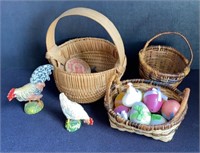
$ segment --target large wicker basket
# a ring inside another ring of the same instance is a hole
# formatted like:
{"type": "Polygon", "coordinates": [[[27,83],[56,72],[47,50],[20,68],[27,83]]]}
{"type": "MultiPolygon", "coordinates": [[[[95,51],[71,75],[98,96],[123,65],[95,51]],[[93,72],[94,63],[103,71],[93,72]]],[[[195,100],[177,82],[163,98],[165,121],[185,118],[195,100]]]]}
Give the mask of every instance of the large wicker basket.
{"type": "MultiPolygon", "coordinates": [[[[175,88],[169,85],[163,83],[150,80],[138,79],[135,79],[131,80],[127,80],[120,82],[115,82],[111,81],[108,85],[108,87],[105,98],[104,103],[106,109],[107,109],[110,125],[112,128],[117,129],[121,131],[125,131],[142,135],[144,135],[151,138],[165,142],[172,140],[173,136],[183,120],[187,111],[188,107],[187,101],[188,101],[190,90],[191,89],[187,88],[182,92],[175,88]],[[170,98],[174,99],[180,102],[181,104],[179,110],[172,120],[171,120],[166,123],[159,125],[147,125],[134,123],[129,120],[126,120],[117,115],[114,111],[114,102],[116,97],[121,91],[125,91],[126,90],[124,86],[128,82],[132,82],[135,88],[136,88],[144,92],[145,91],[151,87],[160,87],[161,91],[170,98]]],[[[114,80],[114,77],[111,79],[114,80]]]]}
{"type": "Polygon", "coordinates": [[[125,70],[126,64],[126,59],[123,42],[119,33],[116,28],[113,24],[108,18],[96,11],[86,8],[74,8],[67,11],[62,14],[52,22],[47,32],[46,40],[47,50],[46,57],[50,63],[54,65],[54,71],[53,73],[55,81],[57,87],[60,92],[64,92],[71,100],[81,103],[90,103],[96,101],[105,95],[106,87],[112,75],[117,75],[120,79],[123,74],[125,70]],[[68,41],[58,46],[56,45],[55,40],[55,28],[59,20],[64,17],[73,15],[77,15],[87,17],[97,22],[104,27],[111,37],[114,43],[114,44],[106,40],[98,38],[79,38],[68,41]],[[64,70],[64,66],[67,60],[73,57],[76,57],[82,59],[88,63],[91,68],[94,67],[96,68],[96,73],[79,74],[75,73],[69,73],[64,70]]]}
{"type": "Polygon", "coordinates": [[[145,79],[147,79],[164,82],[176,87],[181,83],[185,76],[187,76],[190,71],[190,66],[192,62],[193,58],[193,54],[191,46],[187,39],[181,34],[177,32],[164,32],[155,36],[148,41],[147,42],[142,50],[140,50],[139,55],[139,59],[140,63],[139,70],[140,76],[145,79]],[[163,35],[168,35],[170,34],[178,35],[180,36],[184,39],[188,46],[190,51],[190,60],[186,59],[180,52],[173,48],[168,46],[149,46],[150,43],[155,39],[163,35]]]}

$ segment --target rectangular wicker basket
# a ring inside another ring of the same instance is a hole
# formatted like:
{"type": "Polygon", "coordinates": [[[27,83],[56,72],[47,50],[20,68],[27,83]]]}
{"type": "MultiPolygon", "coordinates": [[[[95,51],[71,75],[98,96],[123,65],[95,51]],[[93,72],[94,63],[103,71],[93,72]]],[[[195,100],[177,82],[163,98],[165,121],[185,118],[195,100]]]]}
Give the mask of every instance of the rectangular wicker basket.
{"type": "Polygon", "coordinates": [[[172,140],[173,136],[183,120],[186,114],[188,108],[188,104],[187,104],[190,92],[190,88],[187,88],[182,92],[175,88],[169,85],[159,82],[148,80],[140,79],[126,80],[121,82],[117,81],[113,81],[115,77],[113,75],[113,77],[110,83],[109,83],[104,102],[104,105],[107,110],[110,123],[110,126],[115,129],[117,129],[121,131],[125,131],[142,135],[144,135],[151,138],[165,142],[172,140]],[[125,91],[125,87],[124,86],[129,82],[133,83],[133,86],[138,89],[142,91],[146,91],[148,89],[152,87],[159,87],[164,94],[168,96],[168,97],[176,100],[180,102],[180,106],[179,110],[172,120],[160,125],[146,125],[142,124],[134,123],[129,120],[126,120],[117,115],[113,110],[114,110],[114,102],[116,97],[121,91],[125,91]]]}

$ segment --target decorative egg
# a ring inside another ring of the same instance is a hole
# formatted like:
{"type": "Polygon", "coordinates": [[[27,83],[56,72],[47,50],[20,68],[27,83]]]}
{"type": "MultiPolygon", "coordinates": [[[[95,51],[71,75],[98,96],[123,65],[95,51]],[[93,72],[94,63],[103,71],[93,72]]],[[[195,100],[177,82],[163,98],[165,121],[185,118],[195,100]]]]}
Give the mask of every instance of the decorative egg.
{"type": "Polygon", "coordinates": [[[163,103],[162,96],[161,90],[160,92],[159,90],[155,88],[152,88],[150,89],[146,92],[144,94],[143,101],[146,105],[150,111],[151,112],[155,113],[159,111],[163,103]]]}
{"type": "Polygon", "coordinates": [[[41,100],[39,101],[34,101],[26,103],[24,107],[24,111],[25,113],[30,115],[38,113],[43,109],[44,105],[44,104],[41,100]]]}
{"type": "Polygon", "coordinates": [[[178,111],[180,107],[179,101],[178,103],[176,100],[169,100],[165,102],[164,103],[161,110],[162,116],[166,118],[167,120],[171,120],[175,115],[178,111]]]}
{"type": "Polygon", "coordinates": [[[166,123],[167,121],[162,115],[156,114],[151,114],[151,120],[150,125],[157,125],[166,123]]]}
{"type": "Polygon", "coordinates": [[[122,99],[124,95],[124,92],[120,92],[122,93],[119,93],[115,99],[114,104],[115,107],[117,107],[121,105],[122,105],[122,99]]]}
{"type": "Polygon", "coordinates": [[[128,119],[128,113],[130,109],[127,107],[123,105],[119,105],[121,106],[116,107],[114,110],[115,113],[126,120],[128,119]]]}
{"type": "Polygon", "coordinates": [[[72,58],[70,59],[66,62],[65,67],[66,71],[70,73],[91,73],[91,70],[88,64],[88,62],[87,64],[84,60],[77,58],[72,58]]]}
{"type": "Polygon", "coordinates": [[[127,89],[122,99],[122,104],[128,107],[132,107],[135,102],[139,102],[142,101],[142,92],[139,90],[133,87],[133,85],[130,81],[129,84],[128,82],[126,86],[127,88],[127,89]]]}
{"type": "Polygon", "coordinates": [[[135,103],[134,103],[131,109],[129,114],[131,115],[129,117],[130,121],[137,123],[149,125],[151,120],[151,114],[149,110],[145,104],[141,102],[137,102],[135,103]]]}

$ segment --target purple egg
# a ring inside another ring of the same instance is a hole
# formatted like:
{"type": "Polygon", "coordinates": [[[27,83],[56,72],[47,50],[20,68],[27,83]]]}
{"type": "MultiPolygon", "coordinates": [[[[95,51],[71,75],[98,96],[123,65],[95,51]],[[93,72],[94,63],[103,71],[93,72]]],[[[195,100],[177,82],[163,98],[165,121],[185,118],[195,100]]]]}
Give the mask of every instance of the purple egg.
{"type": "Polygon", "coordinates": [[[122,113],[120,112],[124,111],[128,113],[129,112],[129,108],[123,105],[121,105],[117,107],[114,109],[115,114],[116,113],[122,113]]]}

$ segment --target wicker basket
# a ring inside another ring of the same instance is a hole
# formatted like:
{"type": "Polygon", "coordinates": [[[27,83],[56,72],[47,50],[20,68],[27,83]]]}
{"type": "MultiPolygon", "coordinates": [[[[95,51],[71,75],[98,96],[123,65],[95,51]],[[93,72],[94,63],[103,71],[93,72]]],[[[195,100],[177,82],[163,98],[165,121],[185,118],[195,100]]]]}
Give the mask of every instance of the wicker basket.
{"type": "Polygon", "coordinates": [[[181,34],[177,32],[165,32],[157,35],[152,38],[148,41],[147,42],[142,50],[140,50],[139,55],[139,60],[140,64],[139,69],[140,76],[145,79],[153,80],[162,82],[167,83],[175,87],[176,87],[181,83],[185,76],[187,76],[190,71],[190,66],[192,62],[193,58],[193,54],[191,46],[186,38],[181,34]],[[180,36],[184,39],[188,46],[190,51],[190,60],[186,59],[182,54],[175,49],[171,47],[165,46],[149,46],[150,43],[155,39],[163,35],[168,35],[171,34],[178,35],[180,36]]]}
{"type": "MultiPolygon", "coordinates": [[[[132,80],[127,80],[120,82],[115,82],[111,81],[108,85],[108,87],[105,98],[104,103],[105,107],[107,110],[110,123],[111,127],[115,129],[117,129],[121,131],[127,131],[132,133],[136,133],[142,135],[144,135],[148,137],[153,137],[151,138],[165,142],[166,142],[170,141],[173,137],[176,131],[176,130],[180,125],[184,118],[188,108],[188,104],[187,103],[189,96],[190,92],[190,88],[186,88],[183,92],[181,92],[177,89],[169,85],[163,83],[150,80],[138,79],[134,79],[132,80]],[[121,91],[125,91],[125,87],[123,86],[128,83],[126,82],[132,82],[135,88],[136,88],[144,92],[145,91],[151,87],[160,87],[161,91],[170,98],[174,99],[180,102],[181,104],[179,110],[172,120],[171,120],[166,123],[159,125],[147,125],[134,123],[129,120],[126,120],[117,115],[114,111],[114,102],[116,97],[121,91]]],[[[111,79],[114,80],[114,77],[111,79]]]]}
{"type": "Polygon", "coordinates": [[[74,8],[67,11],[62,14],[52,22],[47,32],[46,40],[47,50],[46,57],[50,63],[54,65],[54,71],[53,73],[55,81],[57,87],[60,92],[64,92],[68,97],[70,99],[79,103],[89,103],[94,102],[101,98],[101,97],[105,96],[106,86],[111,76],[116,75],[120,78],[123,74],[125,70],[126,64],[126,59],[123,42],[120,35],[116,28],[113,24],[108,18],[96,11],[86,8],[74,8]],[[55,28],[59,20],[64,17],[73,15],[77,15],[87,17],[97,22],[104,27],[111,37],[114,43],[114,44],[106,40],[98,38],[81,38],[70,40],[58,46],[55,43],[55,28]],[[72,73],[68,73],[64,70],[64,66],[67,60],[73,57],[76,57],[82,59],[88,63],[90,67],[95,67],[97,72],[96,73],[82,74],[72,73]]]}

